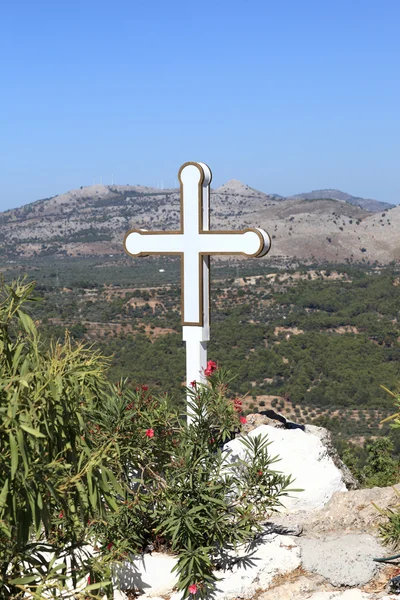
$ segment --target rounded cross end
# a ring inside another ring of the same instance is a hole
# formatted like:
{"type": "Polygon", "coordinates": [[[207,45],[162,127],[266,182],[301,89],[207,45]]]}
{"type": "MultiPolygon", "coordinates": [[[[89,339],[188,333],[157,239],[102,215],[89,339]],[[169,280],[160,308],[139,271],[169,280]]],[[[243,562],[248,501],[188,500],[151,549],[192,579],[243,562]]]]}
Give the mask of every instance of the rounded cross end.
{"type": "Polygon", "coordinates": [[[212,176],[211,171],[208,166],[203,163],[193,162],[186,162],[180,169],[178,175],[179,181],[183,184],[200,184],[203,186],[207,186],[210,184],[212,176]]]}
{"type": "Polygon", "coordinates": [[[124,248],[125,252],[131,256],[144,256],[140,248],[141,244],[141,233],[146,230],[131,230],[125,235],[124,242],[124,248]]]}
{"type": "Polygon", "coordinates": [[[212,172],[209,166],[202,162],[197,163],[202,167],[204,175],[202,184],[204,188],[205,187],[210,185],[212,180],[212,172]]]}
{"type": "Polygon", "coordinates": [[[270,251],[271,247],[271,239],[268,233],[264,230],[260,228],[256,228],[256,230],[255,230],[259,235],[261,239],[260,247],[259,251],[256,256],[258,257],[262,257],[264,256],[270,251]]]}
{"type": "Polygon", "coordinates": [[[269,251],[271,247],[271,239],[268,233],[264,230],[260,228],[248,229],[244,232],[245,239],[247,238],[248,242],[248,246],[246,249],[245,254],[250,257],[262,257],[266,255],[269,251]]]}

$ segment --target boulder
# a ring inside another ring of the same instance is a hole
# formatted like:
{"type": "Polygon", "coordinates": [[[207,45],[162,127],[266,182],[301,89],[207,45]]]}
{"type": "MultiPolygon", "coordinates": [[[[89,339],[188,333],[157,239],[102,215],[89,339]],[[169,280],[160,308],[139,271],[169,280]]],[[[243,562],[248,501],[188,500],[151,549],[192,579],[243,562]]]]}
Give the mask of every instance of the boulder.
{"type": "MultiPolygon", "coordinates": [[[[280,461],[273,465],[274,470],[281,471],[286,475],[293,475],[294,480],[292,488],[300,488],[304,491],[294,493],[281,499],[286,511],[291,512],[315,510],[324,506],[336,491],[346,491],[345,478],[342,472],[334,463],[326,446],[315,431],[304,431],[300,428],[288,429],[277,428],[269,425],[262,425],[251,431],[248,435],[252,437],[258,435],[267,436],[271,444],[269,449],[272,456],[279,455],[280,461]]],[[[239,437],[227,443],[224,448],[230,451],[229,462],[233,462],[239,458],[246,459],[246,450],[239,437]]]]}
{"type": "Polygon", "coordinates": [[[328,454],[338,469],[341,471],[345,485],[348,490],[354,490],[360,487],[359,483],[345,464],[340,458],[336,449],[332,441],[331,433],[325,428],[307,424],[305,427],[305,432],[310,433],[317,436],[326,448],[328,454]]]}
{"type": "MultiPolygon", "coordinates": [[[[215,573],[219,580],[212,595],[214,600],[231,600],[238,597],[249,600],[260,589],[267,589],[275,578],[291,572],[300,567],[300,548],[286,536],[266,535],[261,537],[249,548],[245,547],[224,557],[219,569],[215,573]]],[[[120,566],[116,574],[115,584],[123,590],[135,590],[143,600],[149,598],[154,599],[171,593],[171,600],[181,600],[182,594],[172,592],[177,580],[175,573],[170,573],[178,560],[173,556],[155,552],[152,556],[148,555],[136,557],[120,566]]],[[[116,598],[127,598],[123,592],[119,592],[116,598]]]]}
{"type": "MultiPolygon", "coordinates": [[[[171,592],[177,582],[177,575],[171,570],[177,565],[177,557],[162,553],[149,554],[137,555],[117,566],[114,573],[114,582],[116,587],[122,590],[132,590],[147,597],[153,598],[167,594],[171,592]]],[[[119,596],[123,598],[124,594],[119,596]]]]}
{"type": "MultiPolygon", "coordinates": [[[[301,563],[300,550],[297,545],[285,536],[265,535],[248,552],[242,547],[242,551],[230,556],[227,560],[215,574],[219,579],[216,584],[215,589],[210,596],[213,600],[233,600],[237,598],[248,600],[252,599],[260,589],[267,589],[271,585],[275,578],[284,576],[299,568],[301,563]]],[[[171,600],[182,600],[182,594],[176,593],[171,596],[171,600]]]]}

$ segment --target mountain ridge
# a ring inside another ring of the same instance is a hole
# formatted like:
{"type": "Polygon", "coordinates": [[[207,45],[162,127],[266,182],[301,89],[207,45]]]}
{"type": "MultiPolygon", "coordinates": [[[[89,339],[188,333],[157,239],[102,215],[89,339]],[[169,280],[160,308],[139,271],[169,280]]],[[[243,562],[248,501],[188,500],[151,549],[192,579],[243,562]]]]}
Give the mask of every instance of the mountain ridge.
{"type": "MultiPolygon", "coordinates": [[[[337,191],[338,199],[319,198],[320,191],[313,191],[311,198],[305,198],[305,194],[284,198],[259,191],[237,180],[230,181],[211,191],[211,208],[210,215],[211,229],[235,229],[259,226],[270,232],[273,244],[270,256],[280,257],[284,260],[316,260],[338,262],[374,261],[387,262],[400,259],[399,235],[400,227],[400,207],[386,208],[379,202],[379,213],[342,199],[354,197],[338,190],[325,190],[326,197],[337,191]]],[[[77,189],[0,213],[0,250],[7,255],[29,256],[42,254],[69,255],[114,254],[123,253],[123,239],[126,232],[132,227],[150,230],[171,230],[179,228],[180,216],[179,189],[159,189],[143,186],[96,185],[77,189]]]]}
{"type": "Polygon", "coordinates": [[[391,208],[394,208],[396,205],[390,203],[354,196],[336,189],[321,189],[286,197],[286,200],[299,199],[331,199],[350,203],[361,207],[372,212],[377,212],[391,208]]]}

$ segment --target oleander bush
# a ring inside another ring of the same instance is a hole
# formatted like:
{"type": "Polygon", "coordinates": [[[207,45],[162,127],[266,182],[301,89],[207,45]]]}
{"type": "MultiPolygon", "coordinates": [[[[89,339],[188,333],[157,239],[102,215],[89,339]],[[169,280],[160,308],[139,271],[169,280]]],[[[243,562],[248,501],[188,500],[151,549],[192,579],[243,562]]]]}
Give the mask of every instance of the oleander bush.
{"type": "MultiPolygon", "coordinates": [[[[17,282],[10,286],[3,285],[0,290],[0,583],[0,598],[43,597],[52,590],[54,594],[67,585],[68,579],[76,586],[79,578],[91,570],[96,560],[85,551],[87,523],[92,518],[106,518],[110,508],[116,508],[116,496],[119,486],[107,463],[114,444],[110,439],[105,446],[94,445],[87,426],[88,419],[94,400],[104,393],[106,386],[106,362],[100,354],[80,345],[73,346],[67,336],[63,343],[56,343],[46,350],[42,347],[35,324],[23,308],[32,296],[33,285],[17,282]]],[[[108,587],[106,582],[100,586],[92,583],[86,593],[108,587]]]]}
{"type": "Polygon", "coordinates": [[[208,386],[194,382],[189,390],[188,412],[192,420],[188,426],[171,407],[169,396],[153,397],[145,385],[132,392],[122,382],[115,388],[116,396],[100,406],[94,416],[93,434],[102,447],[111,438],[118,449],[115,457],[114,471],[126,489],[117,511],[110,516],[106,523],[97,523],[96,534],[102,544],[118,557],[152,548],[170,551],[178,555],[177,572],[179,576],[178,590],[204,597],[210,590],[215,580],[214,571],[220,560],[222,552],[251,540],[271,513],[280,506],[280,497],[290,491],[291,478],[274,471],[271,466],[277,460],[270,455],[267,440],[260,437],[243,438],[247,458],[228,465],[227,452],[223,452],[223,444],[235,436],[246,419],[241,414],[241,401],[227,399],[227,373],[218,368],[209,377],[208,386]]]}
{"type": "Polygon", "coordinates": [[[112,569],[133,554],[160,549],[177,555],[178,588],[187,596],[204,598],[212,588],[221,554],[252,540],[272,511],[279,507],[281,497],[290,491],[291,478],[272,470],[276,458],[270,456],[268,440],[259,437],[243,438],[246,458],[232,463],[222,445],[238,434],[245,420],[240,399],[230,400],[228,390],[229,374],[210,360],[206,370],[207,384],[193,382],[188,390],[190,423],[180,414],[173,399],[165,394],[155,396],[145,385],[133,390],[124,379],[114,386],[107,381],[107,360],[99,353],[69,339],[43,347],[35,324],[23,308],[32,298],[33,285],[17,282],[1,289],[0,318],[0,438],[2,451],[0,460],[0,598],[20,598],[67,597],[66,588],[71,588],[70,598],[112,597],[112,569]]]}

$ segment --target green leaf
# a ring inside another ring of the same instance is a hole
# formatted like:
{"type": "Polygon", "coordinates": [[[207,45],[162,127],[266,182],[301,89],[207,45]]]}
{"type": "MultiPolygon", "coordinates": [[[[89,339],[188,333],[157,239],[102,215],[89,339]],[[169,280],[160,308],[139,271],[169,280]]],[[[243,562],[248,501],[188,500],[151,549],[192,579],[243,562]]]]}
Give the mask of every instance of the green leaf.
{"type": "Polygon", "coordinates": [[[33,321],[31,317],[22,311],[18,309],[17,314],[26,332],[31,334],[34,335],[36,334],[36,328],[33,321]]]}
{"type": "Polygon", "coordinates": [[[10,430],[9,435],[10,448],[11,456],[11,480],[13,480],[18,467],[18,455],[19,457],[17,443],[14,436],[12,432],[10,430]]]}
{"type": "Polygon", "coordinates": [[[13,365],[13,375],[15,376],[17,373],[17,371],[20,360],[21,353],[25,346],[23,343],[19,344],[15,350],[12,363],[13,365]]]}
{"type": "Polygon", "coordinates": [[[10,584],[15,585],[24,585],[36,581],[38,576],[36,575],[26,575],[28,576],[20,577],[16,578],[9,581],[10,584]]]}
{"type": "Polygon", "coordinates": [[[7,498],[8,494],[9,486],[9,480],[7,479],[4,484],[0,495],[0,509],[3,509],[6,503],[7,498]]]}
{"type": "Polygon", "coordinates": [[[217,504],[225,508],[227,505],[225,504],[227,503],[222,500],[218,498],[209,496],[204,494],[202,494],[201,497],[202,499],[206,499],[206,500],[215,504],[217,504]]]}
{"type": "Polygon", "coordinates": [[[19,449],[21,454],[24,467],[25,471],[25,477],[27,476],[29,469],[29,465],[27,456],[25,448],[25,442],[23,434],[20,428],[17,431],[17,437],[19,449]]]}
{"type": "Polygon", "coordinates": [[[113,582],[110,580],[100,582],[91,584],[85,587],[85,591],[89,591],[96,590],[102,587],[104,587],[111,584],[113,582]]]}
{"type": "Polygon", "coordinates": [[[38,430],[28,426],[24,424],[20,424],[21,429],[22,429],[28,433],[38,438],[44,438],[47,437],[38,430]]]}
{"type": "Polygon", "coordinates": [[[38,491],[37,496],[37,505],[40,510],[43,510],[43,500],[40,491],[38,491]]]}

